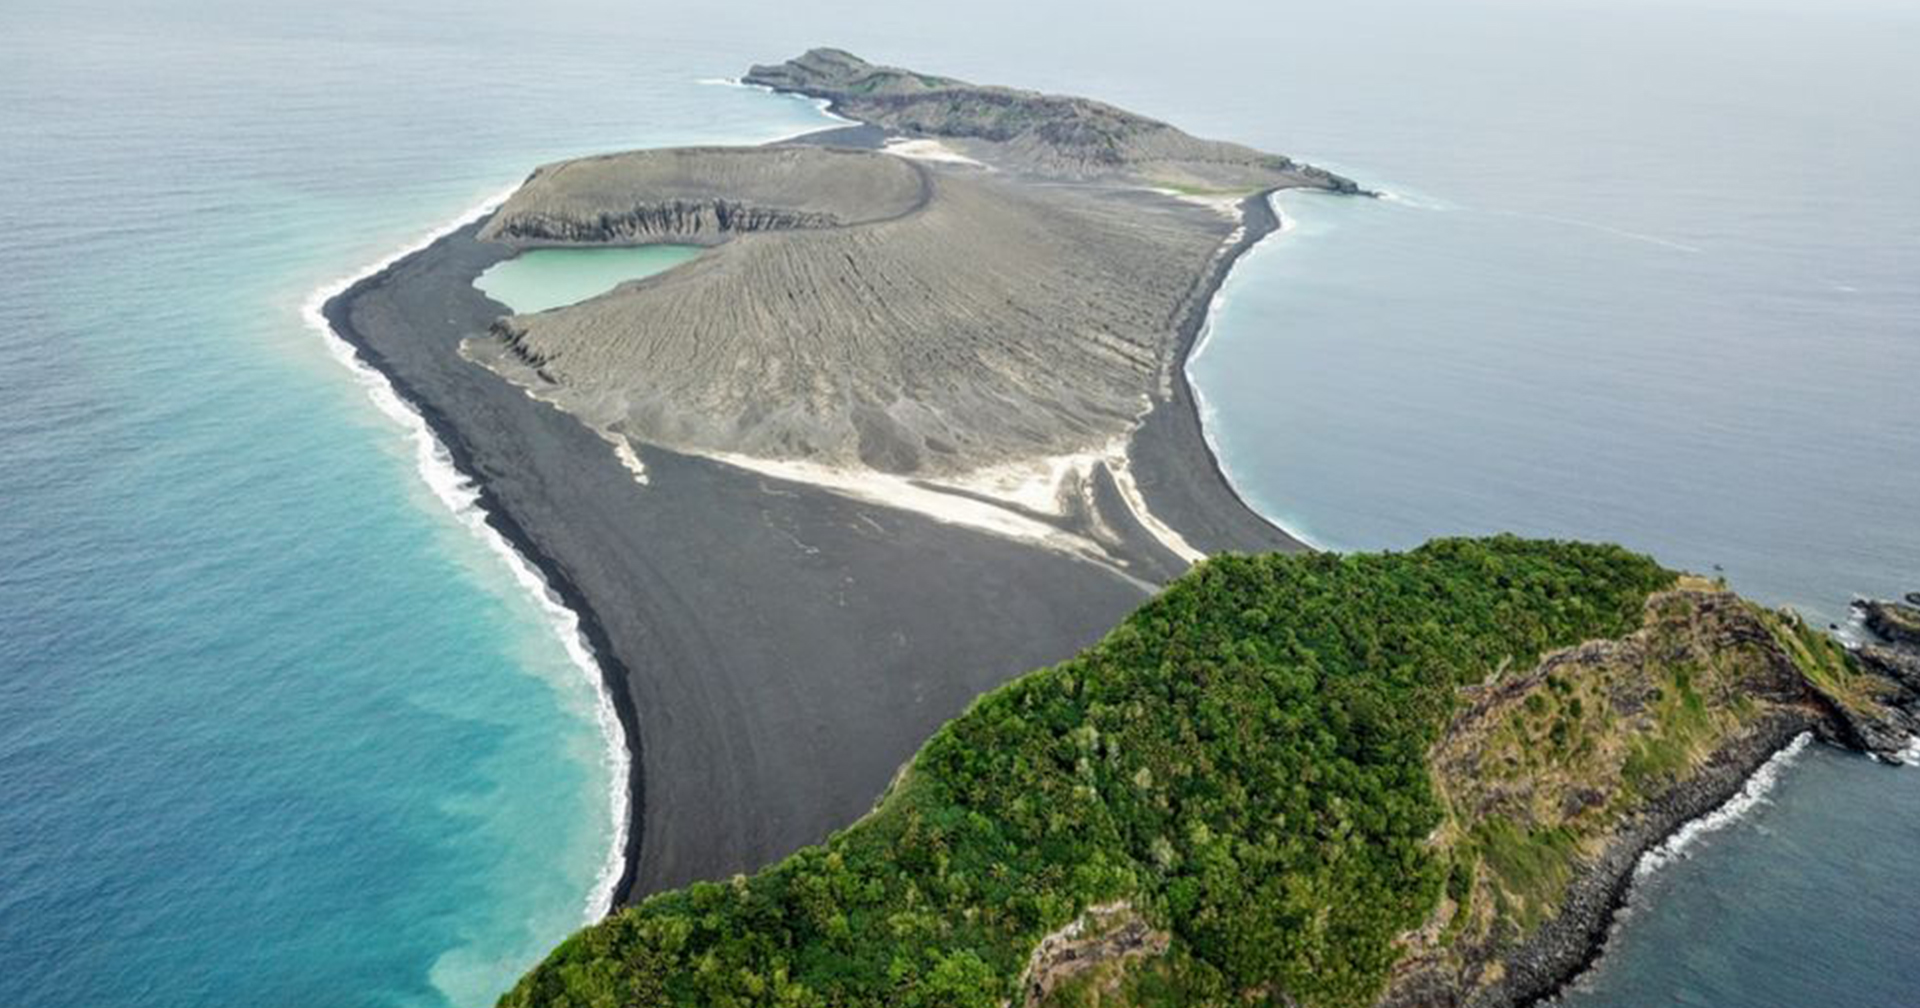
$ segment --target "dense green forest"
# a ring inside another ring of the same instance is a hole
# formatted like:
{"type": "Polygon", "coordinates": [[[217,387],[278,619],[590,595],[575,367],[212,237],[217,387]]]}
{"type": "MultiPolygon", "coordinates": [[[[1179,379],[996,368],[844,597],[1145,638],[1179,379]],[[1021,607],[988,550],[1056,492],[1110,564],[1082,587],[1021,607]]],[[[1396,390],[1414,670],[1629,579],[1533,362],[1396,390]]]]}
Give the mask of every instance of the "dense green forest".
{"type": "Polygon", "coordinates": [[[1159,995],[1189,1004],[1235,1000],[1241,991],[1282,991],[1302,1005],[1365,1005],[1379,992],[1395,954],[1392,937],[1427,917],[1445,883],[1445,868],[1421,843],[1441,819],[1424,758],[1453,707],[1456,687],[1533,664],[1544,651],[1635,629],[1646,597],[1675,579],[1651,561],[1616,547],[1505,538],[1438,541],[1404,554],[1224,556],[1203,562],[1080,656],[992,691],[935,735],[868,818],[754,875],[660,894],[572,937],[503,999],[505,1006],[750,1005],[989,1008],[1009,998],[1036,942],[1092,906],[1122,899],[1174,941],[1159,995]]]}

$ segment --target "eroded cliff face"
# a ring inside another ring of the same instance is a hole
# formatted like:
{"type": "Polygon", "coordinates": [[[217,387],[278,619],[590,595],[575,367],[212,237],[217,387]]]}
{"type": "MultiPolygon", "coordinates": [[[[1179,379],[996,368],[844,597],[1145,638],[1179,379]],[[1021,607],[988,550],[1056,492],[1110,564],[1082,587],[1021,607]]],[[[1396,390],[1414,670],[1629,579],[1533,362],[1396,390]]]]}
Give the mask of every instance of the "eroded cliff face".
{"type": "Polygon", "coordinates": [[[1126,900],[1090,907],[1062,929],[1044,937],[1036,947],[1019,982],[1020,996],[1011,1003],[1027,1008],[1066,1002],[1096,1003],[1122,997],[1121,986],[1129,963],[1165,954],[1172,938],[1165,930],[1153,928],[1126,900]]]}
{"type": "Polygon", "coordinates": [[[738,234],[847,227],[900,217],[924,206],[931,187],[921,167],[903,159],[815,147],[728,148],[698,147],[634,151],[542,165],[502,206],[481,230],[482,239],[522,247],[553,244],[717,243],[738,234]]]}
{"type": "Polygon", "coordinates": [[[615,244],[630,245],[664,243],[712,244],[729,235],[774,231],[815,229],[836,226],[838,222],[829,214],[760,206],[735,200],[716,198],[706,200],[658,199],[623,210],[579,215],[523,212],[502,219],[493,230],[494,238],[522,245],[547,244],[615,244]]]}
{"type": "Polygon", "coordinates": [[[1623,640],[1593,642],[1551,657],[1529,673],[1473,689],[1431,759],[1435,784],[1450,814],[1433,843],[1450,861],[1448,890],[1426,926],[1404,938],[1405,952],[1382,1003],[1395,1006],[1512,1005],[1555,991],[1592,959],[1641,856],[1684,823],[1719,807],[1770,756],[1805,731],[1859,746],[1874,723],[1904,716],[1886,707],[1890,685],[1856,667],[1838,644],[1786,614],[1769,612],[1728,593],[1698,586],[1653,597],[1643,630],[1623,640]]]}

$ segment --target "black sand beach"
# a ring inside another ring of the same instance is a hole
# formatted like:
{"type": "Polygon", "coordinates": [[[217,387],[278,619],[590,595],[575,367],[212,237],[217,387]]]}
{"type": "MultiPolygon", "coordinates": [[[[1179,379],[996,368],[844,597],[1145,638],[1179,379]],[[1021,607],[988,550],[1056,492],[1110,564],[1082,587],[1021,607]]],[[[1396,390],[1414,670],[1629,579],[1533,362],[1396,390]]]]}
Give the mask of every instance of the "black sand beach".
{"type": "Polygon", "coordinates": [[[1214,297],[1240,257],[1281,225],[1267,192],[1240,201],[1243,234],[1221,257],[1193,292],[1180,321],[1169,394],[1155,399],[1154,407],[1130,440],[1129,457],[1134,477],[1149,511],[1178,530],[1191,545],[1205,553],[1303,550],[1305,545],[1255,512],[1232,487],[1206,439],[1198,402],[1186,371],[1186,362],[1204,332],[1214,297]]]}
{"type": "MultiPolygon", "coordinates": [[[[1118,567],[686,455],[642,447],[649,480],[639,484],[601,437],[573,418],[460,356],[460,345],[507,311],[472,288],[472,279],[511,251],[477,240],[475,222],[351,287],[324,308],[330,323],[419,410],[481,492],[490,521],[527,556],[576,613],[602,665],[632,752],[632,826],[616,906],[680,884],[751,870],[846,825],[868,809],[896,770],[930,734],[982,692],[1022,672],[1063,659],[1096,639],[1185,565],[1134,521],[1108,474],[1095,473],[1095,515],[1068,516],[1064,524],[1103,522],[1121,535],[1118,567]]],[[[1299,549],[1300,545],[1250,511],[1227,486],[1205,444],[1184,375],[1177,367],[1171,397],[1161,400],[1131,443],[1138,484],[1154,515],[1203,550],[1299,549]]],[[[1234,258],[1275,225],[1263,198],[1254,198],[1245,237],[1194,292],[1180,330],[1182,360],[1199,332],[1207,305],[1234,258]]]]}

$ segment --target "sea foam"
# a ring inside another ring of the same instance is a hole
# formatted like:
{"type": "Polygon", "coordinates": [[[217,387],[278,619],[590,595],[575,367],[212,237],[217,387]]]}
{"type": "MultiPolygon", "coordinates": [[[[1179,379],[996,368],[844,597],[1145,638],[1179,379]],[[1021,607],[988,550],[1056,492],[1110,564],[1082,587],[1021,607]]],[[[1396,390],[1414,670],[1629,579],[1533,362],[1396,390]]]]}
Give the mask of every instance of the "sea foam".
{"type": "MultiPolygon", "coordinates": [[[[809,97],[795,93],[779,91],[771,86],[749,83],[737,78],[719,77],[715,78],[700,78],[695,81],[698,85],[729,87],[760,91],[769,94],[779,95],[808,103],[827,119],[846,125],[863,125],[860,121],[839,115],[831,111],[831,102],[827,99],[809,97]]],[[[776,138],[764,143],[777,143],[819,131],[820,127],[816,127],[776,138]]]]}
{"type": "Polygon", "coordinates": [[[459,522],[489,546],[499,556],[514,579],[536,603],[572,662],[586,677],[595,692],[595,717],[604,742],[604,766],[609,776],[609,804],[612,832],[609,853],[585,902],[584,919],[590,923],[599,920],[612,906],[614,891],[624,870],[628,830],[628,780],[631,757],[601,670],[582,633],[578,614],[567,608],[530,561],[488,522],[477,485],[454,464],[450,452],[434,435],[422,415],[401,397],[387,377],[361,359],[355,348],[331,326],[324,313],[324,304],[362,279],[378,273],[497,208],[518,188],[517,184],[498,193],[370,267],[316,288],[301,306],[302,320],[324,338],[331,354],[354,374],[375,406],[407,432],[415,447],[417,471],[436,497],[459,522]]]}
{"type": "Polygon", "coordinates": [[[1812,733],[1802,733],[1758,768],[1735,796],[1708,814],[1687,823],[1658,846],[1642,855],[1635,867],[1634,876],[1636,881],[1644,880],[1675,860],[1687,856],[1687,851],[1703,837],[1735,823],[1753,809],[1766,802],[1781,773],[1795,761],[1812,740],[1812,733]]]}

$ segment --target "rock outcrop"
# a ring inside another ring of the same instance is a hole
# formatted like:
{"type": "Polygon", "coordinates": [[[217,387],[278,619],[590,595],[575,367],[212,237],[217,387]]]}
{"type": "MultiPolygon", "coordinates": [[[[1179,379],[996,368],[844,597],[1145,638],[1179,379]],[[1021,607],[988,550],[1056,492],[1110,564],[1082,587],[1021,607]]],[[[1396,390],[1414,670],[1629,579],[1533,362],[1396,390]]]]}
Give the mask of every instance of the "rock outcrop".
{"type": "Polygon", "coordinates": [[[744,81],[827,100],[835,113],[906,135],[945,138],[981,160],[1047,175],[1081,178],[1123,178],[1137,182],[1183,187],[1254,189],[1303,184],[1352,194],[1359,191],[1355,182],[1322,170],[1236,144],[1197,139],[1165,123],[1090,99],[968,83],[960,80],[871,64],[842,50],[819,48],[781,64],[754,66],[744,81]]]}
{"type": "Polygon", "coordinates": [[[481,238],[522,247],[552,244],[716,244],[738,234],[845,227],[900,217],[925,205],[931,187],[922,169],[907,160],[818,147],[718,147],[644,150],[569,160],[539,167],[482,228],[481,238]]]}
{"type": "Polygon", "coordinates": [[[1920,606],[1891,601],[1861,600],[1853,604],[1862,612],[1863,621],[1868,629],[1888,642],[1914,648],[1920,648],[1920,606]]]}
{"type": "Polygon", "coordinates": [[[1118,983],[1129,960],[1160,955],[1167,950],[1171,939],[1167,932],[1153,928],[1125,900],[1089,908],[1067,926],[1044,937],[1036,947],[1020,980],[1021,1008],[1038,1008],[1073,986],[1098,987],[1097,991],[1084,992],[1093,997],[1116,995],[1118,983]]]}
{"type": "Polygon", "coordinates": [[[1686,822],[1708,813],[1732,797],[1759,766],[1796,736],[1808,732],[1854,748],[1898,751],[1914,728],[1901,712],[1886,707],[1887,683],[1853,664],[1836,643],[1796,619],[1697,585],[1650,599],[1645,628],[1623,640],[1593,642],[1550,657],[1532,672],[1477,689],[1432,755],[1432,771],[1451,813],[1435,841],[1452,863],[1448,893],[1425,928],[1405,937],[1406,952],[1381,1003],[1395,1008],[1523,1005],[1558,989],[1589,963],[1606,936],[1641,856],[1686,822]]]}

